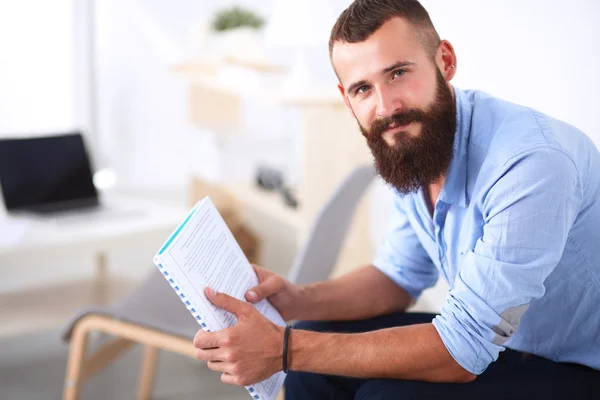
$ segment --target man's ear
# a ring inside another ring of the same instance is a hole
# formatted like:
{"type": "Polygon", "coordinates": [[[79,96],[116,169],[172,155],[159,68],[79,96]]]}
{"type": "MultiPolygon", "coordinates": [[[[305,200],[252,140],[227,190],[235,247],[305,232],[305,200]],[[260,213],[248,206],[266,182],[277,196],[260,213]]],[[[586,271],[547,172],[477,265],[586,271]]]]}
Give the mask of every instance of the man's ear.
{"type": "Polygon", "coordinates": [[[442,40],[438,48],[436,59],[437,66],[447,82],[448,82],[455,76],[457,68],[457,58],[453,47],[451,43],[446,40],[442,40]]]}
{"type": "Polygon", "coordinates": [[[344,101],[346,107],[353,117],[356,118],[356,117],[351,106],[347,97],[346,94],[345,90],[342,85],[338,83],[337,87],[341,94],[344,101]]]}

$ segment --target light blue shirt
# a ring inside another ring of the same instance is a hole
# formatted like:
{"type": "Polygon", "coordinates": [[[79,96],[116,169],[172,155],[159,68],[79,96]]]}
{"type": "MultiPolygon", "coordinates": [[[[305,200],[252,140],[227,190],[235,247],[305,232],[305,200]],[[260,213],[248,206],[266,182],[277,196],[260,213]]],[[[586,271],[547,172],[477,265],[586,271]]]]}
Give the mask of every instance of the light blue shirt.
{"type": "Polygon", "coordinates": [[[580,363],[600,370],[600,154],[590,139],[576,128],[531,109],[500,100],[478,91],[464,91],[454,88],[457,108],[457,129],[454,145],[454,155],[432,217],[429,213],[422,192],[404,196],[396,195],[389,230],[373,264],[416,299],[425,289],[434,285],[440,274],[448,282],[450,289],[440,314],[432,321],[450,354],[464,368],[474,374],[481,374],[505,348],[535,354],[555,361],[580,363]]]}

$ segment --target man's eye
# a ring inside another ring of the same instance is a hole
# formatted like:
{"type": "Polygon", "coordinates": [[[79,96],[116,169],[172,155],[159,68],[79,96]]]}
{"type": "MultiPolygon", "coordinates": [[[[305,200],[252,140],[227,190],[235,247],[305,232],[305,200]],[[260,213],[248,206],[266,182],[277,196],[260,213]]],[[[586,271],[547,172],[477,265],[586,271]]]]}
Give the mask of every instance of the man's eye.
{"type": "Polygon", "coordinates": [[[369,86],[364,85],[356,89],[356,93],[358,94],[366,92],[369,88],[369,86]]]}
{"type": "Polygon", "coordinates": [[[397,70],[393,72],[393,77],[396,78],[401,76],[405,74],[406,72],[406,70],[400,69],[402,70],[397,70]]]}

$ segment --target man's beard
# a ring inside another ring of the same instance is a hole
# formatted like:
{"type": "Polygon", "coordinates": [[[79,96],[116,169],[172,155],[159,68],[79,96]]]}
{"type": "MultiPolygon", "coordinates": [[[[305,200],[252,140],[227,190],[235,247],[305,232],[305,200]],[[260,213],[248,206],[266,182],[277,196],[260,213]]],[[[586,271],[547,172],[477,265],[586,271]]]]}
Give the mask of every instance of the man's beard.
{"type": "Polygon", "coordinates": [[[398,112],[392,116],[376,120],[368,131],[359,124],[360,130],[365,137],[373,155],[376,169],[385,182],[402,194],[416,193],[422,187],[435,182],[446,173],[453,157],[453,147],[456,128],[456,109],[454,100],[451,92],[439,70],[437,70],[437,80],[436,97],[427,110],[409,109],[398,112]],[[412,122],[418,122],[422,125],[420,132],[414,137],[406,131],[397,132],[394,136],[394,144],[389,146],[384,139],[383,134],[393,122],[398,126],[402,126],[412,122]]]}

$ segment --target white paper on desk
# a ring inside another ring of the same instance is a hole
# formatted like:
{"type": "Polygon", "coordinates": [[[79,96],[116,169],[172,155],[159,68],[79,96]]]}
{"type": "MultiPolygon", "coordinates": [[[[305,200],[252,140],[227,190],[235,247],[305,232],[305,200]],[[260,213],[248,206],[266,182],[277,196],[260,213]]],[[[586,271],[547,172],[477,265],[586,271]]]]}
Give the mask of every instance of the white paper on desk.
{"type": "MultiPolygon", "coordinates": [[[[154,258],[154,262],[202,328],[207,331],[216,331],[227,328],[236,324],[236,318],[228,312],[212,305],[204,294],[204,288],[209,287],[244,301],[244,293],[258,283],[258,278],[234,237],[208,196],[198,203],[154,258]]],[[[252,398],[258,400],[275,400],[283,384],[285,377],[284,372],[279,372],[268,379],[246,387],[252,398]]],[[[278,325],[283,326],[285,322],[278,311],[265,299],[255,305],[258,311],[278,325]]]]}
{"type": "Polygon", "coordinates": [[[29,225],[29,221],[21,219],[7,218],[0,218],[0,247],[10,247],[15,245],[19,243],[25,234],[27,230],[29,225]]]}

